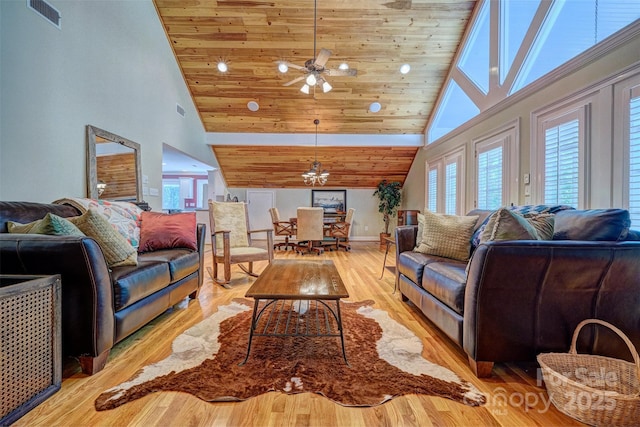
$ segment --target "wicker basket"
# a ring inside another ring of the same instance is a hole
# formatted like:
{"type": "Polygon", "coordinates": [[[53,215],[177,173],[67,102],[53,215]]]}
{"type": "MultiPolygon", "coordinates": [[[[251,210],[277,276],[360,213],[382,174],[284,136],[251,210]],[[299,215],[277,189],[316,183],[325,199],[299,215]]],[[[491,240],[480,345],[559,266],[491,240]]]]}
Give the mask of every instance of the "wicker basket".
{"type": "Polygon", "coordinates": [[[587,424],[601,426],[640,426],[640,358],[632,343],[624,333],[609,323],[596,319],[586,319],[577,326],[573,336],[569,353],[547,353],[538,355],[537,359],[541,367],[545,384],[551,401],[558,410],[569,416],[587,424]],[[576,341],[582,327],[591,323],[599,324],[609,328],[619,335],[628,346],[636,364],[603,356],[576,354],[576,341]]]}

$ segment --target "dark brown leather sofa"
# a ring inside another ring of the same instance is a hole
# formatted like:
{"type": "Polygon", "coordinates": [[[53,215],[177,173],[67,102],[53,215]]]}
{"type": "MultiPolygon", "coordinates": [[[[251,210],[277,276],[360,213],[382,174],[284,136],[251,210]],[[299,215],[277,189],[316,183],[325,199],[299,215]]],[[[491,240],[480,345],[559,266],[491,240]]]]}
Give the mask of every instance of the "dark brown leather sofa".
{"type": "Polygon", "coordinates": [[[113,346],[186,297],[196,298],[203,279],[203,260],[206,225],[197,224],[197,251],[186,249],[168,249],[138,254],[138,265],[108,268],[103,254],[96,241],[89,237],[55,236],[32,234],[11,234],[7,232],[7,221],[26,223],[43,218],[48,212],[63,217],[79,216],[80,212],[70,205],[45,204],[29,202],[0,202],[0,274],[61,274],[62,292],[62,346],[64,355],[78,357],[83,371],[91,376],[105,367],[110,350],[113,346]]]}
{"type": "MultiPolygon", "coordinates": [[[[567,352],[577,323],[587,318],[598,318],[609,322],[620,328],[640,350],[640,241],[533,240],[495,241],[481,244],[475,249],[466,274],[467,263],[412,251],[416,245],[417,226],[403,226],[396,229],[396,278],[403,301],[410,301],[434,324],[466,352],[472,370],[477,377],[490,376],[494,362],[531,361],[541,352],[567,352]]],[[[632,360],[626,345],[615,335],[604,328],[594,327],[581,332],[578,348],[580,352],[603,355],[632,360]]],[[[476,229],[491,212],[476,210],[469,215],[479,215],[476,229]]],[[[581,227],[578,210],[563,221],[576,221],[575,227],[581,227]]],[[[556,226],[569,227],[574,225],[559,224],[560,217],[556,214],[556,226]]],[[[637,233],[630,232],[628,239],[637,239],[637,233]]]]}

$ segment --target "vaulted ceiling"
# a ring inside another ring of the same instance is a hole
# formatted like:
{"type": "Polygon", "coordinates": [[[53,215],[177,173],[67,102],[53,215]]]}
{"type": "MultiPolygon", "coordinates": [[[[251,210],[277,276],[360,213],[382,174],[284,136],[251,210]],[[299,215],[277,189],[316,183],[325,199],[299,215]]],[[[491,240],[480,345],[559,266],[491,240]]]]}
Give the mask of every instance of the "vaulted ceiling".
{"type": "MultiPolygon", "coordinates": [[[[293,67],[285,74],[278,71],[277,61],[285,61],[302,66],[314,56],[314,0],[153,0],[206,131],[217,133],[310,133],[308,147],[278,147],[278,162],[265,162],[275,150],[272,146],[251,146],[252,166],[238,159],[238,151],[213,144],[214,152],[229,187],[304,187],[299,177],[313,159],[314,118],[320,119],[319,134],[369,134],[380,135],[423,134],[449,68],[471,15],[476,1],[435,0],[317,0],[316,27],[316,55],[322,47],[332,52],[325,68],[337,69],[342,62],[357,70],[357,76],[331,76],[326,78],[334,88],[326,94],[319,88],[307,95],[300,92],[303,81],[284,87],[284,83],[304,74],[293,67]],[[227,62],[229,69],[226,73],[218,72],[217,65],[221,59],[227,62]],[[379,102],[382,108],[376,114],[368,110],[371,102],[379,102]],[[251,101],[258,102],[259,110],[250,112],[247,104],[251,101]],[[409,64],[412,70],[407,74],[400,74],[401,64],[409,64]],[[274,182],[266,182],[264,176],[274,176],[274,182]]],[[[331,171],[330,186],[355,188],[372,186],[373,180],[353,180],[348,165],[374,164],[377,176],[394,177],[403,183],[411,163],[406,161],[406,150],[393,150],[391,142],[386,150],[382,147],[363,151],[362,147],[344,147],[324,165],[331,171]],[[403,171],[396,170],[403,163],[403,171]]]]}

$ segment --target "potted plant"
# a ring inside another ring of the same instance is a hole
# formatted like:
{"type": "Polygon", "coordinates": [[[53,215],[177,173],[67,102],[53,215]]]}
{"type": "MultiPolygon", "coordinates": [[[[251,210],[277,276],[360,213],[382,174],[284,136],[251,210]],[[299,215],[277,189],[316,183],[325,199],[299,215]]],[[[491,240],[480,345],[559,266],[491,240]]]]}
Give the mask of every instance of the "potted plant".
{"type": "Polygon", "coordinates": [[[373,196],[377,196],[379,200],[379,212],[383,214],[383,220],[385,224],[385,228],[383,233],[380,233],[380,244],[382,245],[384,242],[383,238],[390,236],[389,230],[390,218],[396,214],[396,211],[401,202],[401,183],[396,181],[390,182],[386,180],[382,180],[378,185],[376,190],[373,194],[373,196]]]}

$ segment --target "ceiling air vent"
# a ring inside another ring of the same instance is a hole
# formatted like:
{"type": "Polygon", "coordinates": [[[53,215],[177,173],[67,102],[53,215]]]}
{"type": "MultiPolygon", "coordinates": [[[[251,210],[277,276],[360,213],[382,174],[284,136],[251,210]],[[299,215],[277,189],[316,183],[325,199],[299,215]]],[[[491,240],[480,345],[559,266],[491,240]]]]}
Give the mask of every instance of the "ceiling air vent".
{"type": "Polygon", "coordinates": [[[183,107],[178,104],[176,104],[176,107],[177,113],[183,117],[185,117],[185,111],[183,107]]]}
{"type": "Polygon", "coordinates": [[[36,12],[49,22],[55,26],[59,29],[61,29],[61,16],[58,10],[44,0],[27,0],[27,6],[31,9],[36,12]]]}

